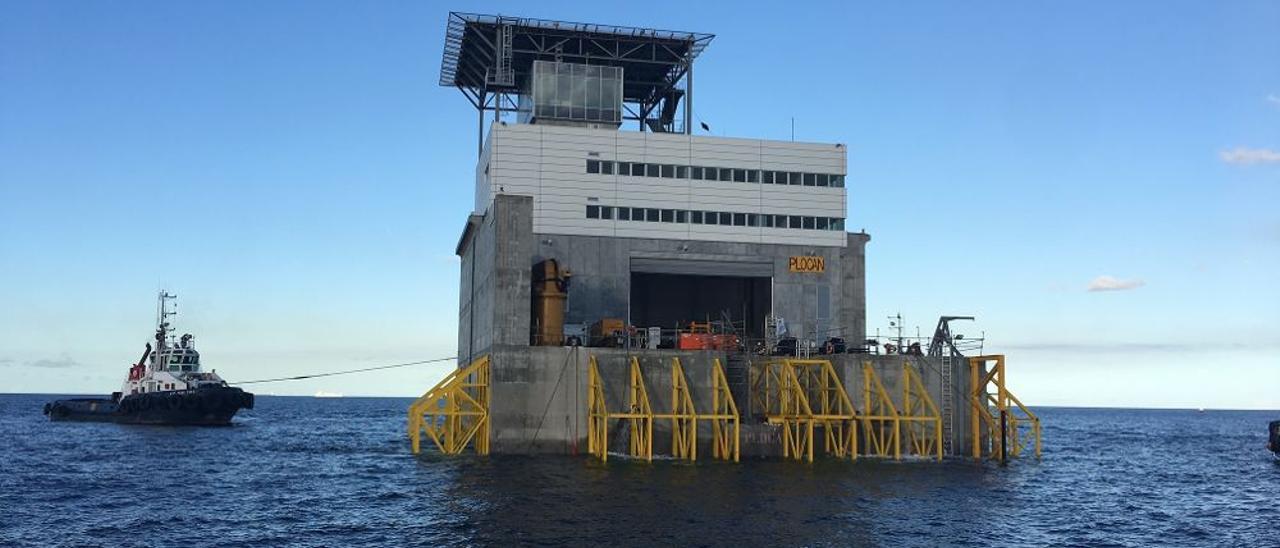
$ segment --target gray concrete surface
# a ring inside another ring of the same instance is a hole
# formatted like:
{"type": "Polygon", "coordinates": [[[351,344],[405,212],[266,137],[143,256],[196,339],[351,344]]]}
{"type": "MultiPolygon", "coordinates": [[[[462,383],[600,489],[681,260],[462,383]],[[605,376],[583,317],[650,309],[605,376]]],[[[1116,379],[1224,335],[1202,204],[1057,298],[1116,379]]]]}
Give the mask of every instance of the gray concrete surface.
{"type": "MultiPolygon", "coordinates": [[[[652,408],[659,414],[671,410],[671,358],[679,357],[693,392],[695,409],[704,414],[712,409],[712,361],[718,357],[723,365],[725,356],[719,352],[663,350],[628,351],[615,348],[495,346],[491,355],[493,377],[491,407],[493,453],[526,454],[586,454],[587,448],[588,363],[594,354],[605,385],[605,397],[611,412],[626,410],[630,357],[635,356],[641,363],[652,408]]],[[[897,407],[902,405],[902,362],[909,361],[920,371],[927,391],[940,409],[942,404],[940,371],[920,356],[877,356],[844,354],[829,356],[856,408],[863,408],[862,362],[871,362],[897,407]]],[[[737,402],[742,418],[742,457],[781,457],[780,429],[752,420],[747,402],[737,402]]],[[[967,401],[957,399],[956,427],[953,431],[954,454],[966,454],[967,401]]],[[[670,454],[671,421],[655,421],[654,454],[670,454]]],[[[610,423],[610,451],[624,454],[627,449],[627,433],[621,420],[610,423]]],[[[705,422],[699,422],[699,460],[711,458],[711,426],[705,422]]],[[[956,377],[967,382],[967,370],[958,370],[956,377]]],[[[958,383],[957,392],[963,393],[965,383],[958,383]]]]}

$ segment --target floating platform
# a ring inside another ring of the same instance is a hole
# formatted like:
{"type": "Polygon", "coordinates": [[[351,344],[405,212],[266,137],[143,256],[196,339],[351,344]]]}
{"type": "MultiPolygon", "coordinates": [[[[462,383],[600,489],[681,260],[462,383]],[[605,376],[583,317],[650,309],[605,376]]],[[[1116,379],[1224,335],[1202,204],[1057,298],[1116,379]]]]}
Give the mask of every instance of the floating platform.
{"type": "Polygon", "coordinates": [[[602,460],[622,457],[649,461],[658,455],[682,460],[764,458],[812,461],[821,457],[941,460],[946,457],[1008,458],[1041,453],[1040,421],[1006,387],[1003,355],[947,360],[925,356],[841,354],[808,358],[743,356],[711,351],[636,350],[572,347],[522,347],[497,351],[457,370],[410,407],[409,433],[414,453],[430,445],[445,454],[478,453],[591,455],[602,460]],[[955,369],[946,376],[941,367],[955,369]]]}

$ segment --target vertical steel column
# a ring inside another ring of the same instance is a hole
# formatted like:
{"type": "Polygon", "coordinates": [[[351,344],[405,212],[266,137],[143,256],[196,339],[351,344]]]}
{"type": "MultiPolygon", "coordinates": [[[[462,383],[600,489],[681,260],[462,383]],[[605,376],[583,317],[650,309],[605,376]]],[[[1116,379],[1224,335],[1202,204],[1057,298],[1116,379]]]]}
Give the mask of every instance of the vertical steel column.
{"type": "MultiPolygon", "coordinates": [[[[971,454],[974,459],[981,459],[982,455],[980,424],[980,411],[975,403],[975,408],[971,410],[971,454]]],[[[975,358],[968,360],[970,372],[970,383],[969,390],[971,394],[970,396],[976,403],[983,396],[979,387],[979,361],[975,358]]],[[[981,401],[981,405],[985,405],[985,398],[981,401]]]]}
{"type": "Polygon", "coordinates": [[[1005,463],[1007,456],[1007,447],[1009,438],[1007,432],[1009,401],[1008,393],[1005,382],[1005,366],[1003,354],[996,359],[998,394],[998,404],[1001,414],[1000,460],[1001,464],[1005,463]]]}
{"type": "MultiPolygon", "coordinates": [[[[692,110],[693,88],[693,60],[692,53],[687,55],[686,78],[686,92],[684,108],[684,115],[685,135],[692,135],[692,110]]],[[[690,51],[692,51],[692,42],[690,45],[690,51]]]]}
{"type": "Polygon", "coordinates": [[[477,156],[478,158],[483,155],[484,137],[484,115],[485,93],[484,91],[479,92],[478,111],[478,141],[477,156]]]}

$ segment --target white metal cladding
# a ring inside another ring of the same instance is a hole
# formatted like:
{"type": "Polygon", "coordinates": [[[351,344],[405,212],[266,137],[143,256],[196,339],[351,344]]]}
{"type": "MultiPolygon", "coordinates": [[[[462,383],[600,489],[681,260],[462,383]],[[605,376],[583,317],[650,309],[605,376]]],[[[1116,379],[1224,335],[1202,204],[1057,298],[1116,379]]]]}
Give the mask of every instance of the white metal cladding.
{"type": "Polygon", "coordinates": [[[846,175],[846,148],[833,144],[800,143],[527,124],[494,125],[477,169],[476,212],[484,212],[497,193],[528,195],[534,197],[534,232],[546,234],[565,234],[831,246],[845,246],[846,238],[844,230],[826,230],[588,219],[585,206],[592,205],[840,218],[847,217],[847,188],[627,176],[586,172],[587,160],[632,162],[846,175]]]}

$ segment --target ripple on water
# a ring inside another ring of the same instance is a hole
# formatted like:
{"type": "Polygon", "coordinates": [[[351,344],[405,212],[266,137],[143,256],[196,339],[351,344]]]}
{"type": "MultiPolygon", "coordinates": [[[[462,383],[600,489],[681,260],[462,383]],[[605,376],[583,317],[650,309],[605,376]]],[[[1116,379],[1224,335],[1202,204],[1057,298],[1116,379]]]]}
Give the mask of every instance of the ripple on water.
{"type": "Polygon", "coordinates": [[[1071,409],[1039,409],[1046,423],[1044,461],[1020,460],[1005,467],[961,460],[942,463],[820,462],[810,465],[754,460],[740,464],[660,462],[649,464],[615,458],[605,465],[585,458],[468,457],[410,456],[403,433],[406,399],[327,399],[263,397],[230,428],[196,429],[48,423],[39,412],[47,396],[0,396],[0,516],[0,545],[223,546],[421,546],[499,544],[717,545],[721,544],[965,546],[1012,545],[1162,546],[1261,545],[1274,542],[1273,523],[1280,515],[1272,490],[1280,483],[1280,467],[1261,449],[1270,413],[1071,409]]]}

